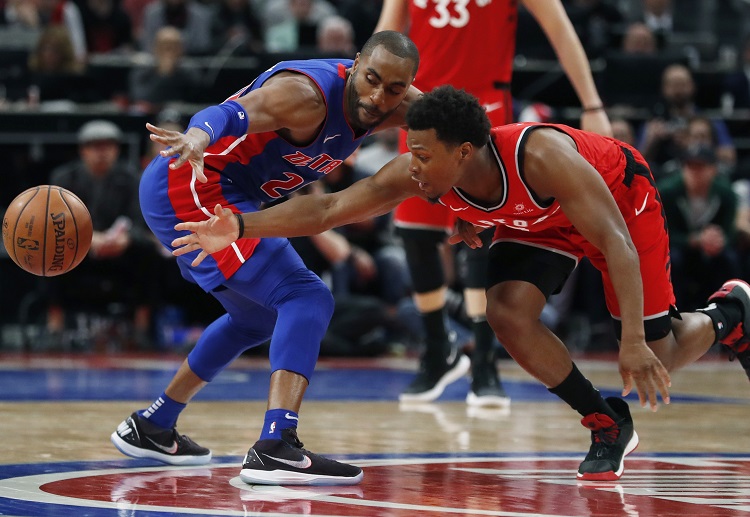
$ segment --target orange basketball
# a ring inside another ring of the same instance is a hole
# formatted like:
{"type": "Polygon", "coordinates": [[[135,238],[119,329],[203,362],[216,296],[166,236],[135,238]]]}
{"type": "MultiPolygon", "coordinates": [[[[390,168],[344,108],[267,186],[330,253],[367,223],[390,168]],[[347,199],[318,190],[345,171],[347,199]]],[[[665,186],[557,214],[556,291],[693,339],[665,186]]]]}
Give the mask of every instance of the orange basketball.
{"type": "Polygon", "coordinates": [[[48,277],[63,274],[73,269],[81,262],[88,252],[91,244],[93,230],[91,217],[85,204],[73,193],[59,186],[41,185],[29,189],[18,195],[10,204],[3,218],[2,229],[3,243],[11,259],[24,270],[35,275],[48,277]]]}

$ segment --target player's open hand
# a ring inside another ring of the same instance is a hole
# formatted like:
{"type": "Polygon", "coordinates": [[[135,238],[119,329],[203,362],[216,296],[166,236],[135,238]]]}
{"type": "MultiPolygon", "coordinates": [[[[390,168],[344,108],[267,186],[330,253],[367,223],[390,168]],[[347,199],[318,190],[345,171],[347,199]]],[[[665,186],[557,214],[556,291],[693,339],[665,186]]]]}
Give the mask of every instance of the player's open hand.
{"type": "Polygon", "coordinates": [[[172,241],[172,245],[176,248],[172,253],[177,257],[200,249],[199,255],[192,261],[191,266],[197,266],[209,255],[227,247],[237,240],[239,229],[237,218],[232,211],[217,204],[214,210],[214,215],[210,219],[199,222],[186,222],[178,223],[174,228],[178,231],[190,231],[191,233],[172,241]]]}
{"type": "Polygon", "coordinates": [[[208,182],[204,172],[204,164],[203,160],[204,152],[210,141],[210,137],[205,131],[195,128],[190,128],[186,133],[160,128],[147,122],[146,127],[151,132],[150,139],[168,147],[160,152],[162,157],[178,156],[176,160],[170,164],[170,169],[176,169],[189,162],[198,180],[203,183],[208,182]]]}
{"type": "Polygon", "coordinates": [[[645,408],[648,401],[652,411],[657,411],[657,397],[659,392],[665,404],[670,403],[669,390],[671,383],[669,373],[653,352],[645,343],[639,344],[630,343],[620,347],[619,358],[619,370],[623,380],[624,388],[622,392],[623,397],[631,392],[634,382],[639,396],[641,406],[645,408]]]}
{"type": "Polygon", "coordinates": [[[457,217],[454,228],[455,233],[449,237],[448,242],[452,245],[457,244],[463,241],[472,249],[483,247],[482,239],[478,235],[476,227],[471,223],[465,221],[457,217]]]}

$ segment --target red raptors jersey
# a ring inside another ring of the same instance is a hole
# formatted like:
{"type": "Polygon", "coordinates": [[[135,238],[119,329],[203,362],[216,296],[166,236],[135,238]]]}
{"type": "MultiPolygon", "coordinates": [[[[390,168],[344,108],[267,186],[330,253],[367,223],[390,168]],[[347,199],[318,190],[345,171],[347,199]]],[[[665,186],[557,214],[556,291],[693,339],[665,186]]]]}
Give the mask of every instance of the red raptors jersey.
{"type": "Polygon", "coordinates": [[[423,65],[419,70],[414,85],[423,91],[429,91],[442,84],[449,84],[477,95],[480,91],[493,88],[494,83],[510,83],[514,56],[517,19],[517,0],[410,0],[409,5],[410,24],[409,35],[418,47],[423,65]],[[481,66],[477,66],[477,61],[481,61],[481,66]]]}
{"type": "Polygon", "coordinates": [[[601,174],[610,191],[614,191],[624,180],[626,160],[619,141],[565,126],[554,124],[520,123],[492,128],[489,145],[499,166],[503,184],[503,198],[493,206],[484,206],[472,200],[455,187],[440,198],[440,203],[446,206],[462,219],[481,227],[504,226],[526,232],[540,231],[553,227],[567,227],[572,225],[562,211],[557,201],[539,199],[529,188],[524,180],[523,167],[523,149],[528,136],[534,127],[550,127],[558,129],[573,138],[581,155],[601,174]]]}

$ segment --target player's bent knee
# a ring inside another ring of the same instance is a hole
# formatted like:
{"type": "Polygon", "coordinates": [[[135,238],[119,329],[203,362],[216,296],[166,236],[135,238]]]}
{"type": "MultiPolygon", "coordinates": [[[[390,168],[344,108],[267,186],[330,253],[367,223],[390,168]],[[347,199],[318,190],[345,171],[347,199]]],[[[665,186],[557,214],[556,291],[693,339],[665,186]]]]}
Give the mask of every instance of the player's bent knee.
{"type": "Polygon", "coordinates": [[[314,304],[315,310],[320,316],[325,318],[326,327],[329,322],[334,312],[335,304],[333,295],[328,287],[321,281],[316,285],[306,288],[305,293],[305,303],[314,304]]]}
{"type": "Polygon", "coordinates": [[[526,335],[531,323],[524,315],[510,309],[503,307],[496,307],[492,309],[488,308],[486,314],[488,322],[498,339],[506,348],[522,341],[521,336],[526,335]]]}

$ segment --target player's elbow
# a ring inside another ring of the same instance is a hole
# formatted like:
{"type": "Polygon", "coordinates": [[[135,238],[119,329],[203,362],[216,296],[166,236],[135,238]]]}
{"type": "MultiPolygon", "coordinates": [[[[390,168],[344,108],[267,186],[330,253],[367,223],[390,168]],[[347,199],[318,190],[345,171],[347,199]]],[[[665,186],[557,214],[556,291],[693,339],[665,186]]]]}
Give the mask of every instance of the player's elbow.
{"type": "Polygon", "coordinates": [[[333,194],[329,194],[321,196],[320,203],[316,211],[315,222],[319,233],[340,226],[347,223],[343,219],[339,201],[337,200],[337,196],[333,194]]]}
{"type": "Polygon", "coordinates": [[[621,231],[615,230],[605,233],[602,237],[601,243],[598,247],[605,256],[633,256],[637,261],[638,255],[638,251],[630,236],[626,228],[621,231]]]}

